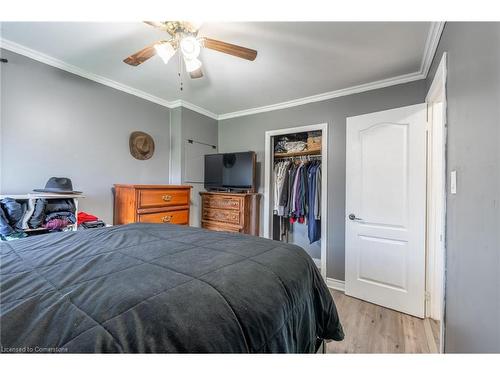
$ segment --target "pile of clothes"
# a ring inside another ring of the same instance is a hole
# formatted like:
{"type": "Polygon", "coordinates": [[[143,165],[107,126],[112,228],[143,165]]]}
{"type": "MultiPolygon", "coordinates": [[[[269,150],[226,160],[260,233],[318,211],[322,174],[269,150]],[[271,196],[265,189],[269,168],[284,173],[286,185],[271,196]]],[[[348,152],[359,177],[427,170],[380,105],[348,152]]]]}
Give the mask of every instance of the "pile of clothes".
{"type": "Polygon", "coordinates": [[[85,212],[79,212],[78,215],[78,226],[84,229],[87,229],[98,228],[106,226],[106,225],[103,221],[98,219],[99,218],[93,215],[85,212]]]}
{"type": "Polygon", "coordinates": [[[52,230],[59,230],[76,223],[76,219],[75,215],[76,209],[73,199],[52,199],[48,200],[42,199],[37,199],[35,206],[35,213],[37,213],[37,206],[45,206],[42,212],[40,207],[38,211],[43,213],[39,216],[33,216],[30,220],[32,223],[34,218],[38,221],[43,218],[42,226],[47,229],[52,230]]]}
{"type": "Polygon", "coordinates": [[[285,224],[299,223],[308,225],[308,236],[310,243],[318,241],[321,236],[321,160],[286,160],[277,162],[274,164],[274,214],[281,218],[281,222],[280,226],[282,235],[287,233],[289,226],[285,224]]]}
{"type": "Polygon", "coordinates": [[[5,198],[0,201],[0,236],[5,240],[15,239],[25,237],[27,230],[43,228],[49,231],[57,231],[65,229],[70,225],[76,223],[76,219],[75,215],[76,209],[73,199],[46,199],[26,200],[16,200],[12,198],[5,198]]]}
{"type": "Polygon", "coordinates": [[[276,139],[274,149],[275,153],[288,153],[304,151],[307,147],[307,133],[297,133],[299,134],[282,136],[276,139]]]}
{"type": "Polygon", "coordinates": [[[21,203],[11,198],[5,198],[0,201],[0,235],[2,240],[11,240],[27,236],[23,231],[24,226],[28,223],[24,220],[27,207],[26,201],[21,203]]]}

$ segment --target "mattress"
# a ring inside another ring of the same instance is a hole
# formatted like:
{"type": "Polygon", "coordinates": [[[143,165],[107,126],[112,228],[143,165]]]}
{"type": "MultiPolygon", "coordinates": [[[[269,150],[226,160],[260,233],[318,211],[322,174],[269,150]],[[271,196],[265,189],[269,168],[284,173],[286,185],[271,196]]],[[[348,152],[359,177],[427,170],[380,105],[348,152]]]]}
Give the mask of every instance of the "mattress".
{"type": "Polygon", "coordinates": [[[113,353],[311,353],[316,350],[318,341],[326,339],[342,340],[344,335],[333,299],[312,259],[298,246],[241,234],[210,231],[198,228],[165,224],[131,224],[122,226],[42,235],[1,243],[0,334],[2,352],[113,353]]]}

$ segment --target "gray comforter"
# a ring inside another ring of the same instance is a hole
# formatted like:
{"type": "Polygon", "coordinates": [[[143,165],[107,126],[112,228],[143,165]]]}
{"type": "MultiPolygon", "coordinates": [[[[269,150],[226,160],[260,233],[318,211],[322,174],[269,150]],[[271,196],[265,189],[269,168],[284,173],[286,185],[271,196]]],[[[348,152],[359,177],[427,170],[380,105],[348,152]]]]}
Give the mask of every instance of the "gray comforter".
{"type": "Polygon", "coordinates": [[[343,332],[333,300],[313,261],[300,247],[251,236],[218,232],[176,225],[133,224],[115,227],[37,236],[1,244],[1,283],[0,320],[2,352],[126,352],[211,353],[314,352],[319,339],[343,340],[343,332]]]}

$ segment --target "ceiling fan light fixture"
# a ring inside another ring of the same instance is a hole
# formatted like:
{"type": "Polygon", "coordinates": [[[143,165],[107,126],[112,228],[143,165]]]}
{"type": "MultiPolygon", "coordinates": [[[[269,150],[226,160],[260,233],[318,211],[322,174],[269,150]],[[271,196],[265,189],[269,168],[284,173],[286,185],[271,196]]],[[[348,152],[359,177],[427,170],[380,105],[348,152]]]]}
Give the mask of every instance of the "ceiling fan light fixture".
{"type": "Polygon", "coordinates": [[[165,42],[163,43],[159,43],[154,45],[156,52],[162,59],[165,64],[167,64],[176,51],[171,44],[172,43],[165,42]]]}
{"type": "Polygon", "coordinates": [[[186,70],[189,74],[190,73],[200,68],[202,64],[200,60],[196,58],[190,59],[184,58],[184,59],[186,70]]]}
{"type": "Polygon", "coordinates": [[[180,42],[180,48],[185,58],[191,60],[197,59],[200,53],[201,48],[200,43],[194,36],[185,36],[180,42]]]}
{"type": "Polygon", "coordinates": [[[194,21],[192,20],[188,21],[188,22],[192,28],[193,29],[196,31],[198,31],[201,27],[203,24],[203,22],[198,20],[194,21]]]}

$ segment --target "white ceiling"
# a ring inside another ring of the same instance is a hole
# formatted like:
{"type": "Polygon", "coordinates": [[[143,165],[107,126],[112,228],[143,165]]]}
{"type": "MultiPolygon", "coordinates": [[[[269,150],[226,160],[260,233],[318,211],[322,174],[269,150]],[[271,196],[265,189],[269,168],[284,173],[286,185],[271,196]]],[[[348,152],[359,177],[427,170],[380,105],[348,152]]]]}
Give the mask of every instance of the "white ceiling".
{"type": "Polygon", "coordinates": [[[136,68],[121,62],[124,58],[158,39],[165,39],[165,34],[143,23],[80,23],[46,22],[28,23],[2,23],[2,38],[75,66],[83,70],[141,91],[169,102],[180,99],[219,115],[251,108],[266,106],[404,75],[421,72],[426,52],[426,42],[432,27],[431,22],[270,22],[248,23],[204,23],[198,34],[255,49],[259,52],[256,60],[251,62],[206,49],[201,52],[205,76],[195,81],[184,75],[184,91],[179,90],[178,65],[175,58],[166,65],[156,56],[136,68]]]}

